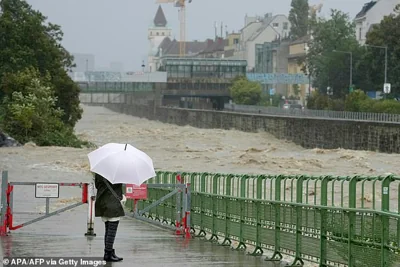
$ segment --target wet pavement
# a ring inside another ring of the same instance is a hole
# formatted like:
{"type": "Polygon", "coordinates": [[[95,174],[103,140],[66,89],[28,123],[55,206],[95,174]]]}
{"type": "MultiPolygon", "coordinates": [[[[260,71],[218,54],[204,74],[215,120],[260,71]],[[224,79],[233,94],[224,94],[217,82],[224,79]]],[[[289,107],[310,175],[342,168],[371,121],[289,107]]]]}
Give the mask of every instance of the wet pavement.
{"type": "MultiPolygon", "coordinates": [[[[118,255],[125,258],[123,262],[106,264],[109,266],[166,266],[236,266],[253,267],[260,266],[275,267],[284,265],[264,261],[264,257],[255,257],[247,255],[243,252],[235,251],[204,240],[196,238],[188,240],[174,234],[175,232],[127,217],[121,220],[114,247],[118,255]]],[[[85,237],[86,229],[87,206],[83,205],[71,211],[56,215],[14,231],[9,236],[1,237],[2,249],[1,257],[91,257],[95,258],[103,256],[104,241],[104,225],[100,219],[96,218],[95,223],[95,229],[96,237],[85,237]]],[[[16,213],[16,218],[20,223],[25,215],[16,213]]]]}

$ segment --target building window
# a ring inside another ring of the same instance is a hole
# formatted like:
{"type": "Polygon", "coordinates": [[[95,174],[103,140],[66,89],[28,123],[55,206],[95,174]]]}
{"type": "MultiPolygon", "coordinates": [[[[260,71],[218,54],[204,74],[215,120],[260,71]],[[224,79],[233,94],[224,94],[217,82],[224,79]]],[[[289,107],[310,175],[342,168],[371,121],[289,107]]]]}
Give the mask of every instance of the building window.
{"type": "Polygon", "coordinates": [[[152,35],[152,32],[150,32],[150,35],[152,35]]]}
{"type": "Polygon", "coordinates": [[[359,31],[359,40],[363,39],[362,38],[362,30],[360,26],[359,31]]]}
{"type": "Polygon", "coordinates": [[[164,36],[164,32],[162,32],[162,36],[164,36]]]}
{"type": "Polygon", "coordinates": [[[236,37],[233,41],[234,44],[239,44],[239,39],[237,38],[236,37]]]}
{"type": "Polygon", "coordinates": [[[283,25],[283,29],[286,30],[288,29],[288,22],[284,22],[283,25]]]}
{"type": "Polygon", "coordinates": [[[156,35],[159,36],[159,32],[157,32],[156,35]]]}
{"type": "Polygon", "coordinates": [[[275,28],[279,27],[279,23],[273,23],[273,27],[275,28]]]}

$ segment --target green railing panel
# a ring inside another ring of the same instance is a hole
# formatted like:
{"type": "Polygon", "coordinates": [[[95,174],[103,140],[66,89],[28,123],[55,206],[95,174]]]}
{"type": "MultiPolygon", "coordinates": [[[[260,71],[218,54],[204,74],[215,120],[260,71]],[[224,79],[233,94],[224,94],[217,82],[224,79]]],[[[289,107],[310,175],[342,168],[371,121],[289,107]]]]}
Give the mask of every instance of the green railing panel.
{"type": "Polygon", "coordinates": [[[272,225],[264,225],[261,227],[260,234],[261,236],[260,241],[263,247],[267,246],[274,247],[275,241],[274,243],[274,238],[275,234],[274,233],[274,229],[272,225]]]}
{"type": "Polygon", "coordinates": [[[241,240],[240,239],[240,229],[241,227],[240,220],[232,220],[230,221],[229,222],[229,231],[227,232],[227,236],[229,236],[232,240],[237,241],[241,240]]]}
{"type": "MultiPolygon", "coordinates": [[[[302,265],[305,260],[324,266],[337,266],[341,264],[347,266],[376,266],[389,267],[400,266],[400,177],[389,176],[370,177],[354,176],[354,177],[263,175],[258,176],[250,175],[207,173],[182,173],[182,183],[191,183],[191,225],[198,235],[203,236],[206,232],[211,234],[211,239],[225,245],[234,240],[238,242],[236,249],[245,249],[247,244],[256,247],[251,255],[261,255],[264,248],[274,251],[274,259],[280,259],[282,254],[293,256],[293,264],[302,265]]],[[[150,211],[147,215],[154,219],[175,222],[176,198],[170,198],[150,211]]],[[[141,209],[172,191],[163,189],[149,189],[149,199],[138,202],[141,209]]],[[[177,183],[176,172],[157,172],[157,176],[146,183],[177,183]]]]}

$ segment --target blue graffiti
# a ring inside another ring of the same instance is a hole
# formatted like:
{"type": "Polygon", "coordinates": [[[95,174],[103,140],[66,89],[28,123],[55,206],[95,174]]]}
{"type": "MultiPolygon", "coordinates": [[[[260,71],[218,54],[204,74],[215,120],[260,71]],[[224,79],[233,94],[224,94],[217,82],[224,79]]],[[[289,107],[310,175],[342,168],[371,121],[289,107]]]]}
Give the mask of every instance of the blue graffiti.
{"type": "Polygon", "coordinates": [[[251,81],[255,81],[260,82],[263,84],[309,84],[309,77],[303,74],[297,74],[275,73],[247,73],[246,75],[249,80],[251,81]]]}

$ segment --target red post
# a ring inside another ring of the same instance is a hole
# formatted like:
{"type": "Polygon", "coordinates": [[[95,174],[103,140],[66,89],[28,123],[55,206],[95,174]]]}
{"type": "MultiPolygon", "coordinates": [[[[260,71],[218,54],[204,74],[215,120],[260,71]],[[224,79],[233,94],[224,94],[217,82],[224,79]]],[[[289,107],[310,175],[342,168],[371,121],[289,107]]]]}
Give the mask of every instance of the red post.
{"type": "MultiPolygon", "coordinates": [[[[8,184],[6,192],[5,192],[7,196],[6,198],[7,202],[7,206],[6,213],[4,217],[4,221],[0,223],[2,223],[2,225],[0,227],[0,236],[6,236],[7,231],[8,227],[8,216],[9,210],[8,212],[9,202],[9,191],[10,185],[8,184]]],[[[1,203],[4,205],[6,205],[6,203],[1,203]]]]}
{"type": "Polygon", "coordinates": [[[187,222],[188,212],[185,212],[185,215],[182,220],[184,232],[184,237],[187,238],[191,238],[190,230],[187,224],[187,222]]]}
{"type": "Polygon", "coordinates": [[[186,217],[186,213],[185,215],[182,219],[182,225],[184,229],[185,231],[187,226],[186,217]]]}
{"type": "Polygon", "coordinates": [[[0,236],[5,236],[6,234],[6,224],[5,226],[6,220],[2,223],[4,224],[0,226],[0,236]]]}
{"type": "Polygon", "coordinates": [[[181,226],[179,221],[177,219],[176,224],[176,229],[175,234],[177,235],[181,235],[182,234],[180,228],[181,226]]]}
{"type": "Polygon", "coordinates": [[[14,186],[12,186],[9,184],[8,183],[7,193],[6,191],[7,197],[7,204],[6,217],[4,223],[1,228],[2,228],[0,232],[1,232],[2,235],[6,235],[8,229],[9,230],[16,230],[24,226],[22,224],[15,226],[13,226],[13,218],[12,211],[10,205],[10,197],[11,193],[13,190],[14,186]]]}
{"type": "Polygon", "coordinates": [[[7,221],[8,229],[11,230],[16,230],[23,227],[25,225],[21,224],[17,225],[18,226],[13,226],[13,216],[11,208],[9,204],[10,204],[10,197],[11,193],[13,190],[14,186],[9,185],[8,187],[7,194],[7,205],[8,203],[7,212],[7,221]]]}
{"type": "Polygon", "coordinates": [[[13,220],[12,213],[10,205],[10,199],[11,193],[13,189],[13,185],[12,187],[9,183],[8,186],[6,194],[7,192],[7,204],[6,221],[6,230],[5,228],[6,232],[8,227],[10,229],[12,228],[13,220]]]}
{"type": "Polygon", "coordinates": [[[88,184],[86,183],[84,183],[82,187],[82,203],[88,203],[88,184]]]}

